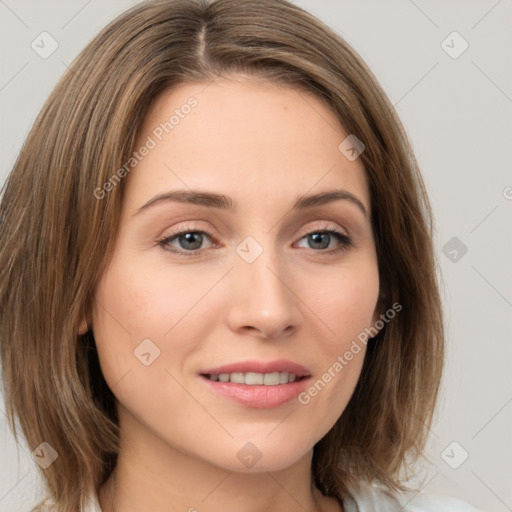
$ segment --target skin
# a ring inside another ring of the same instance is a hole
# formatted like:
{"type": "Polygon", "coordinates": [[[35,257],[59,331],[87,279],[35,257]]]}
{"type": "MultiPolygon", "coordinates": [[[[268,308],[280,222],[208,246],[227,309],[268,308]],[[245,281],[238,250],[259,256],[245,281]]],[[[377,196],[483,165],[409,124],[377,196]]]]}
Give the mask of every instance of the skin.
{"type": "Polygon", "coordinates": [[[157,96],[147,114],[136,147],[143,145],[154,129],[193,95],[199,104],[138,163],[127,179],[122,213],[114,254],[97,287],[91,318],[83,320],[81,330],[92,327],[105,379],[118,400],[121,446],[116,470],[98,492],[103,512],[165,511],[254,512],[273,510],[340,511],[340,503],[324,496],[311,484],[312,446],[330,430],[347,405],[363,366],[364,348],[305,406],[296,399],[273,409],[253,409],[211,392],[198,375],[202,369],[240,361],[288,359],[308,367],[313,384],[349,347],[358,334],[378,320],[379,284],[377,259],[370,221],[370,198],[366,174],[360,159],[349,161],[337,148],[346,135],[335,116],[319,99],[289,87],[235,76],[207,83],[182,85],[157,96]],[[227,195],[239,206],[233,211],[173,201],[161,201],[137,213],[151,198],[165,191],[190,189],[227,195]],[[364,204],[368,217],[351,201],[341,200],[299,211],[291,209],[298,196],[340,189],[347,190],[364,204]],[[208,231],[194,257],[181,256],[170,251],[192,252],[186,242],[175,237],[165,247],[157,242],[180,229],[208,231]],[[147,367],[134,356],[134,349],[148,337],[160,349],[160,356],[147,367]],[[353,245],[345,248],[334,235],[327,239],[328,249],[322,249],[306,235],[333,228],[349,237],[353,245]],[[249,235],[264,249],[261,255],[249,265],[235,249],[249,235]],[[244,466],[236,454],[249,441],[263,456],[251,469],[244,466]],[[325,253],[338,246],[339,252],[325,253]]]}

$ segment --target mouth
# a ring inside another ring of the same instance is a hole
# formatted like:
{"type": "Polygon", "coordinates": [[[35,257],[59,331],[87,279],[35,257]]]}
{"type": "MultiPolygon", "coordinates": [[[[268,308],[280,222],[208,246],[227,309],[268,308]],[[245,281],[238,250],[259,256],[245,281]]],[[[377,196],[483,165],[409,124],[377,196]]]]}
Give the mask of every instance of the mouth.
{"type": "Polygon", "coordinates": [[[247,361],[209,369],[201,372],[198,376],[215,395],[220,395],[247,407],[262,409],[267,409],[277,407],[289,402],[305,389],[307,380],[312,376],[309,370],[303,366],[287,360],[278,360],[269,362],[247,361]]]}
{"type": "Polygon", "coordinates": [[[207,378],[212,381],[225,382],[223,383],[229,382],[237,384],[244,384],[250,386],[273,386],[287,384],[305,379],[307,376],[298,376],[294,373],[284,372],[260,373],[256,372],[230,372],[232,373],[208,374],[201,374],[201,376],[207,378]]]}

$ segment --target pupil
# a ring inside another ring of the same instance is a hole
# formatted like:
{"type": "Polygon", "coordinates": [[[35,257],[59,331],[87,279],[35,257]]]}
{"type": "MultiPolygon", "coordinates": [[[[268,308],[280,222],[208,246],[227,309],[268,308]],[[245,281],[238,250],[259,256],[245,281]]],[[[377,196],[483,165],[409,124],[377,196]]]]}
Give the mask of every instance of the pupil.
{"type": "Polygon", "coordinates": [[[187,233],[179,236],[180,246],[181,244],[182,248],[192,250],[200,248],[202,244],[202,234],[194,232],[192,233],[187,233]]]}
{"type": "Polygon", "coordinates": [[[310,240],[313,244],[318,244],[315,248],[320,249],[324,249],[328,247],[329,245],[330,239],[330,235],[326,233],[316,233],[309,235],[310,239],[310,240]]]}

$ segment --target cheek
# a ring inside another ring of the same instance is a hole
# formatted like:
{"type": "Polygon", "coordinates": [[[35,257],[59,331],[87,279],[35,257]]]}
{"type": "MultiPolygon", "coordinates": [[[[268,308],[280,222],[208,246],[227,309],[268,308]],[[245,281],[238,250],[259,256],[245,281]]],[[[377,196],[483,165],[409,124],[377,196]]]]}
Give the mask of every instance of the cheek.
{"type": "Polygon", "coordinates": [[[125,331],[133,340],[148,338],[162,339],[178,325],[179,321],[191,311],[211,285],[207,280],[191,279],[190,273],[180,272],[169,272],[169,268],[145,264],[144,262],[116,261],[114,265],[105,273],[96,290],[96,324],[112,325],[125,331]]]}
{"type": "Polygon", "coordinates": [[[199,341],[207,336],[208,322],[215,322],[215,314],[211,307],[204,309],[201,299],[207,295],[211,285],[211,280],[195,278],[188,272],[171,272],[160,265],[149,265],[126,258],[114,260],[102,277],[96,289],[92,324],[102,370],[108,385],[114,385],[129,371],[138,370],[147,360],[156,362],[150,367],[169,368],[181,365],[187,356],[198,348],[199,341]]]}
{"type": "Polygon", "coordinates": [[[332,354],[345,350],[355,338],[373,324],[379,293],[379,279],[377,266],[374,258],[368,258],[368,262],[362,261],[357,264],[350,265],[334,270],[329,268],[329,275],[312,278],[303,286],[303,290],[313,290],[307,295],[307,302],[313,312],[327,328],[328,335],[324,337],[322,342],[326,351],[332,354]],[[318,283],[323,283],[320,290],[318,283]]]}
{"type": "Polygon", "coordinates": [[[154,344],[152,358],[160,351],[159,344],[160,331],[164,330],[163,323],[165,302],[162,297],[155,297],[154,282],[146,272],[134,271],[141,266],[130,265],[130,262],[118,258],[113,260],[110,266],[103,275],[96,288],[92,319],[93,331],[103,374],[112,390],[126,373],[134,370],[135,363],[142,364],[136,358],[137,346],[151,346],[147,340],[154,344]]]}
{"type": "Polygon", "coordinates": [[[96,288],[92,322],[101,370],[108,385],[120,403],[133,413],[145,411],[139,419],[144,422],[144,416],[157,417],[162,414],[151,410],[155,407],[161,407],[162,401],[182,407],[181,398],[172,385],[172,380],[166,371],[171,353],[175,359],[182,360],[182,355],[178,352],[187,350],[184,343],[176,343],[172,347],[173,333],[172,328],[187,311],[187,289],[175,274],[172,283],[168,282],[165,274],[154,267],[141,265],[127,259],[116,259],[105,272],[96,288]]]}
{"type": "Polygon", "coordinates": [[[315,321],[316,326],[323,325],[322,331],[328,334],[316,337],[316,353],[321,361],[321,369],[299,400],[305,407],[315,407],[319,415],[324,418],[324,426],[331,426],[339,417],[350,400],[362,370],[368,337],[367,330],[372,325],[379,294],[379,279],[376,261],[371,255],[366,259],[361,258],[357,264],[348,264],[333,271],[332,267],[326,270],[329,274],[320,277],[316,274],[316,279],[308,278],[303,289],[312,291],[305,300],[313,313],[321,322],[315,321]],[[318,283],[322,283],[322,289],[318,290],[318,283]]]}

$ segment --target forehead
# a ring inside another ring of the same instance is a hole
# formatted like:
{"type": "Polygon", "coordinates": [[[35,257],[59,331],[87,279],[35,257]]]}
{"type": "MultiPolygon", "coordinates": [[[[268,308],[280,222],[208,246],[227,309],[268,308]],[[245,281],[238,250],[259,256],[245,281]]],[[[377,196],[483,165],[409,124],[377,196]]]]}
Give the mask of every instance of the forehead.
{"type": "Polygon", "coordinates": [[[334,187],[343,187],[358,195],[369,211],[369,195],[364,167],[359,159],[350,162],[338,147],[347,136],[335,114],[318,98],[299,89],[266,81],[241,78],[227,79],[218,78],[211,82],[183,84],[164,91],[153,100],[140,129],[135,149],[148,145],[151,149],[137,164],[129,179],[128,188],[128,199],[142,201],[150,195],[171,188],[199,188],[213,190],[238,197],[241,202],[252,201],[255,197],[270,196],[276,201],[282,201],[309,191],[314,192],[334,187]]]}

